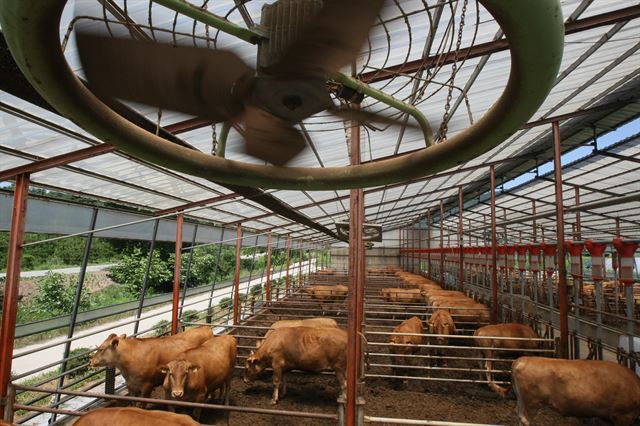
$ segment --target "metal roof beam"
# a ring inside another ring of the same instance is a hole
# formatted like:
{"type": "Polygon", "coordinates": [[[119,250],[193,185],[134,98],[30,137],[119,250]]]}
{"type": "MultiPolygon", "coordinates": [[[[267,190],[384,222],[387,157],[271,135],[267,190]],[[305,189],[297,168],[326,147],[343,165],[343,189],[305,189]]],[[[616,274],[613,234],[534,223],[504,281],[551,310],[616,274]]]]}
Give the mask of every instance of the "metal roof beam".
{"type": "MultiPolygon", "coordinates": [[[[422,60],[417,60],[361,74],[358,79],[366,83],[371,83],[386,80],[393,77],[398,73],[413,73],[425,68],[429,68],[436,65],[443,66],[452,63],[457,60],[475,58],[507,50],[509,45],[507,39],[501,39],[493,41],[479,44],[466,48],[460,49],[459,53],[454,52],[450,52],[444,55],[434,55],[422,60]]],[[[632,6],[626,8],[565,23],[565,34],[567,35],[600,27],[612,25],[618,22],[631,20],[640,17],[640,6],[632,6]]]]}

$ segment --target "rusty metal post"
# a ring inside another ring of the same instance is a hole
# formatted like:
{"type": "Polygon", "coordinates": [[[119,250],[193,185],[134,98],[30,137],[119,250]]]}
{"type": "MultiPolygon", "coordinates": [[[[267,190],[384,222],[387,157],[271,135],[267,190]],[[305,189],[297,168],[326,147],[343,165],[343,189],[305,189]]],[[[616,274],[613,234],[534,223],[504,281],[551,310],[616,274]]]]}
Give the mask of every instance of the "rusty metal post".
{"type": "Polygon", "coordinates": [[[427,211],[427,250],[428,248],[427,257],[427,262],[428,266],[427,269],[428,279],[432,279],[431,253],[431,216],[430,207],[427,211]]]}
{"type": "Polygon", "coordinates": [[[556,231],[558,279],[559,304],[560,316],[560,356],[567,359],[569,355],[568,314],[567,285],[566,278],[565,248],[564,239],[564,214],[562,184],[561,153],[561,143],[559,123],[557,121],[552,123],[554,150],[555,199],[556,203],[556,231]]]}
{"type": "Polygon", "coordinates": [[[421,220],[421,216],[422,215],[418,214],[418,242],[417,246],[418,250],[418,272],[422,277],[422,255],[421,251],[422,247],[422,235],[421,220]]]}
{"type": "Polygon", "coordinates": [[[236,250],[235,255],[235,266],[234,285],[233,308],[233,324],[236,325],[239,323],[239,288],[240,278],[241,256],[242,235],[242,231],[241,224],[237,224],[236,250]]]}
{"type": "Polygon", "coordinates": [[[291,237],[289,234],[287,244],[287,253],[285,283],[285,295],[289,296],[290,290],[290,264],[291,242],[291,237]]]}
{"type": "Polygon", "coordinates": [[[439,226],[440,230],[440,247],[441,251],[440,256],[440,282],[443,287],[445,286],[444,279],[444,213],[443,200],[440,200],[440,222],[439,226]]]}
{"type": "Polygon", "coordinates": [[[463,194],[462,187],[459,187],[459,243],[459,290],[462,291],[464,290],[464,255],[463,248],[464,244],[463,239],[463,194]]]}
{"type": "Polygon", "coordinates": [[[498,286],[497,263],[497,236],[496,213],[495,179],[495,168],[493,164],[490,167],[491,193],[491,252],[491,263],[492,267],[491,276],[492,302],[491,319],[493,323],[498,323],[498,286]]]}
{"type": "Polygon", "coordinates": [[[2,317],[0,332],[0,404],[5,407],[11,379],[11,373],[13,354],[19,290],[20,270],[25,228],[29,180],[29,174],[16,175],[12,212],[12,216],[7,256],[7,269],[4,293],[2,317]]]}
{"type": "MultiPolygon", "coordinates": [[[[582,254],[579,258],[580,276],[577,281],[575,277],[573,277],[573,284],[574,298],[576,307],[575,312],[575,358],[580,359],[580,346],[578,336],[581,332],[580,321],[581,314],[580,309],[583,303],[583,285],[584,281],[583,276],[583,267],[582,254]]],[[[575,215],[575,240],[580,241],[582,240],[581,231],[581,215],[579,210],[576,210],[575,215]]],[[[578,186],[574,186],[574,198],[576,207],[580,207],[580,191],[578,186]]]]}
{"type": "Polygon", "coordinates": [[[411,227],[411,272],[415,273],[416,271],[416,255],[414,250],[416,245],[416,224],[412,222],[411,227]]]}
{"type": "Polygon", "coordinates": [[[179,213],[176,218],[176,230],[175,251],[174,270],[173,293],[172,315],[171,328],[171,334],[174,335],[178,332],[178,316],[180,292],[180,274],[182,246],[183,213],[179,213]]]}
{"type": "MultiPolygon", "coordinates": [[[[364,250],[362,226],[364,221],[364,205],[363,201],[364,195],[362,189],[351,189],[350,194],[350,220],[349,243],[349,283],[347,329],[348,335],[347,358],[347,377],[345,425],[352,426],[356,424],[357,418],[357,406],[361,404],[358,393],[358,380],[361,375],[360,369],[361,349],[362,306],[364,295],[364,250]]],[[[360,127],[356,122],[352,122],[351,135],[351,163],[355,165],[360,164],[360,127]]]]}
{"type": "Polygon", "coordinates": [[[298,287],[302,287],[303,277],[303,271],[302,267],[303,257],[304,252],[303,249],[303,240],[299,240],[299,252],[298,273],[298,287]]]}
{"type": "Polygon", "coordinates": [[[399,228],[399,250],[400,262],[400,266],[403,271],[405,270],[404,264],[403,251],[403,227],[399,228]]]}
{"type": "Polygon", "coordinates": [[[267,306],[270,305],[271,299],[271,262],[272,240],[272,235],[271,230],[268,234],[267,252],[266,271],[266,281],[265,286],[266,298],[266,302],[267,306]]]}
{"type": "Polygon", "coordinates": [[[311,260],[312,258],[311,253],[311,249],[312,245],[310,240],[308,243],[307,255],[308,253],[308,277],[310,277],[311,272],[312,268],[312,264],[311,260]]]}

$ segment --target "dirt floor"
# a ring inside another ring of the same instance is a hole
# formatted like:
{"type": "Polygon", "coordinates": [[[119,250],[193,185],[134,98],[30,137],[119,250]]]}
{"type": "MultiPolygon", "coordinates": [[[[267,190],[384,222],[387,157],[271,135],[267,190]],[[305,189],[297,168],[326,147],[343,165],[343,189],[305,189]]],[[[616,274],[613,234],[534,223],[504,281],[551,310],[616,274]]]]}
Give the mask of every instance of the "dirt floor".
{"type": "MultiPolygon", "coordinates": [[[[405,388],[397,388],[385,380],[374,380],[365,386],[365,414],[371,416],[492,424],[499,425],[518,425],[515,410],[516,402],[513,396],[504,400],[481,385],[471,385],[420,383],[411,383],[405,388]]],[[[246,386],[241,377],[235,377],[232,384],[231,404],[261,408],[325,413],[334,414],[337,409],[338,386],[333,377],[329,376],[294,374],[288,376],[288,393],[275,407],[270,404],[272,388],[269,378],[246,386]]],[[[230,425],[274,426],[297,425],[311,426],[335,424],[329,420],[293,418],[260,414],[231,413],[230,418],[230,425]]],[[[582,425],[582,421],[562,417],[550,410],[541,410],[535,418],[533,424],[538,425],[582,425]]],[[[212,410],[203,412],[201,422],[207,424],[224,424],[224,419],[221,413],[212,410]]]]}

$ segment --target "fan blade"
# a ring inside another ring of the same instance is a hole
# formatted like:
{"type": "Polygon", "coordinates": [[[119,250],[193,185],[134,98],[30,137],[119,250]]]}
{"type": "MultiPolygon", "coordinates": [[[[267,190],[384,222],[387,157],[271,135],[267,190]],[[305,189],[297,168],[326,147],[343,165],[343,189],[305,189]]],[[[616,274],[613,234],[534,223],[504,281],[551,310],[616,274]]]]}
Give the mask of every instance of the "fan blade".
{"type": "MultiPolygon", "coordinates": [[[[403,115],[401,115],[397,118],[390,117],[370,112],[358,109],[340,108],[326,110],[330,113],[345,120],[357,121],[362,123],[367,122],[371,122],[386,125],[403,125],[402,119],[403,115]]],[[[411,122],[407,122],[404,127],[411,128],[420,128],[420,126],[411,122]]]]}
{"type": "Polygon", "coordinates": [[[304,76],[315,78],[326,78],[337,72],[343,67],[352,63],[360,52],[372,26],[383,5],[384,0],[325,0],[325,4],[321,11],[314,17],[300,39],[294,42],[279,62],[273,65],[268,72],[275,74],[304,76]]]}
{"type": "Polygon", "coordinates": [[[149,42],[112,38],[77,32],[77,42],[80,58],[90,86],[98,95],[125,99],[219,121],[225,120],[242,112],[245,100],[250,93],[254,71],[232,52],[149,42]]]}
{"type": "Polygon", "coordinates": [[[277,166],[281,166],[287,163],[305,148],[306,144],[304,139],[300,131],[293,127],[291,122],[279,118],[262,109],[247,104],[244,117],[245,125],[245,130],[244,134],[246,141],[245,148],[245,152],[250,155],[261,159],[277,166]]]}

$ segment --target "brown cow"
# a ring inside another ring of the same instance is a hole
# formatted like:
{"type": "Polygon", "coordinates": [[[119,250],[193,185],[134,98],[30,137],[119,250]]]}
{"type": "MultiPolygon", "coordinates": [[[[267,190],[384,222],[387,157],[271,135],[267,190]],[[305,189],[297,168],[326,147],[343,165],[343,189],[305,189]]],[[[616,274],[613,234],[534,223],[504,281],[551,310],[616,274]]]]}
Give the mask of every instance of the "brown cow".
{"type": "Polygon", "coordinates": [[[348,292],[348,286],[340,284],[332,285],[327,285],[313,284],[315,285],[310,285],[306,288],[306,292],[311,296],[311,298],[319,301],[320,306],[323,316],[325,311],[324,301],[336,301],[345,299],[348,292]]]}
{"type": "Polygon", "coordinates": [[[112,407],[110,408],[102,408],[94,410],[82,416],[74,424],[74,426],[105,426],[124,425],[147,426],[199,426],[200,424],[188,416],[183,414],[177,414],[164,411],[152,410],[144,410],[139,408],[127,407],[112,407]]]}
{"type": "Polygon", "coordinates": [[[201,326],[172,336],[152,338],[126,338],[125,334],[119,336],[112,334],[99,346],[97,352],[91,359],[90,367],[115,367],[119,369],[126,381],[130,394],[148,397],[155,386],[162,384],[163,376],[159,368],[174,359],[181,353],[189,349],[197,347],[214,336],[209,326],[201,326]]]}
{"type": "Polygon", "coordinates": [[[306,288],[306,292],[311,295],[312,299],[325,300],[338,300],[343,298],[347,296],[348,290],[348,286],[340,284],[332,285],[326,285],[314,284],[310,285],[306,288]]]}
{"type": "MultiPolygon", "coordinates": [[[[181,354],[174,360],[160,369],[165,376],[163,384],[166,399],[192,401],[202,403],[219,388],[221,389],[221,399],[228,405],[229,392],[237,353],[237,343],[235,337],[227,335],[223,335],[208,340],[199,347],[187,350],[181,354]]],[[[194,408],[194,418],[200,419],[201,408],[194,408]]],[[[169,404],[169,410],[174,411],[174,407],[169,404]]]]}
{"type": "Polygon", "coordinates": [[[325,370],[334,370],[341,389],[341,395],[344,395],[346,387],[346,362],[347,334],[344,330],[332,328],[292,327],[273,330],[260,348],[250,354],[245,363],[244,382],[249,383],[259,376],[268,367],[273,368],[273,382],[274,388],[271,403],[277,405],[280,384],[282,383],[282,397],[286,396],[286,383],[284,377],[285,372],[295,369],[312,372],[319,372],[325,370]]]}
{"type": "MultiPolygon", "coordinates": [[[[415,354],[420,351],[420,347],[414,345],[421,345],[423,341],[423,336],[399,335],[392,335],[388,338],[390,343],[389,352],[396,355],[404,355],[398,357],[392,356],[391,360],[394,365],[398,363],[403,365],[407,365],[411,362],[411,358],[406,356],[415,354]]],[[[400,324],[394,328],[393,333],[423,334],[424,330],[422,321],[418,316],[413,316],[400,324]]],[[[393,375],[399,375],[397,369],[393,368],[393,375]]]]}
{"type": "MultiPolygon", "coordinates": [[[[432,314],[428,321],[428,326],[429,334],[437,334],[439,337],[430,337],[428,341],[435,340],[436,345],[444,346],[448,345],[449,341],[448,335],[455,335],[457,332],[454,321],[449,311],[445,309],[439,309],[432,314]]],[[[434,355],[438,357],[442,357],[444,351],[440,348],[435,348],[434,355]]],[[[440,359],[436,359],[436,365],[442,360],[442,365],[446,365],[446,361],[440,359]]]]}
{"type": "Polygon", "coordinates": [[[611,421],[616,426],[630,426],[640,414],[640,379],[632,370],[612,362],[589,360],[567,360],[536,357],[521,357],[512,364],[512,382],[514,391],[517,397],[517,412],[520,424],[528,426],[538,410],[541,406],[550,406],[564,416],[583,417],[593,417],[611,421]]]}
{"type": "Polygon", "coordinates": [[[385,301],[389,302],[406,303],[411,303],[422,302],[423,300],[420,289],[416,288],[382,288],[381,293],[385,301]]]}
{"type": "MultiPolygon", "coordinates": [[[[312,318],[289,320],[280,320],[273,323],[270,328],[265,335],[264,338],[267,338],[271,332],[275,329],[291,327],[330,327],[337,328],[338,326],[337,322],[331,318],[318,317],[316,318],[312,318]]],[[[263,342],[260,339],[256,344],[256,348],[259,348],[263,342]]]]}
{"type": "Polygon", "coordinates": [[[503,324],[498,324],[488,325],[480,328],[475,331],[474,336],[483,337],[488,337],[475,340],[477,346],[483,347],[488,349],[482,350],[480,356],[485,358],[486,377],[490,388],[504,398],[509,390],[494,383],[492,369],[494,363],[490,360],[498,356],[503,356],[512,357],[519,353],[518,349],[537,349],[539,346],[539,341],[535,340],[524,340],[494,339],[491,337],[496,337],[500,338],[511,337],[521,339],[538,339],[539,337],[531,327],[525,324],[513,323],[507,323],[503,324]],[[504,349],[512,349],[508,351],[497,351],[493,348],[504,349]]]}

